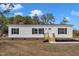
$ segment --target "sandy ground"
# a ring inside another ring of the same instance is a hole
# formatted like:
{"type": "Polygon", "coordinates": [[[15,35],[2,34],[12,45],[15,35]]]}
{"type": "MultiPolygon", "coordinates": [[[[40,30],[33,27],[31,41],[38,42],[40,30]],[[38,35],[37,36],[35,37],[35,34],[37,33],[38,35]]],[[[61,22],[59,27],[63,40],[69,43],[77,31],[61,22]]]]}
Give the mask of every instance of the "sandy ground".
{"type": "Polygon", "coordinates": [[[0,40],[0,55],[5,56],[78,56],[79,54],[79,43],[75,43],[65,44],[67,43],[63,44],[56,44],[52,43],[54,44],[45,43],[40,40],[0,40]]]}

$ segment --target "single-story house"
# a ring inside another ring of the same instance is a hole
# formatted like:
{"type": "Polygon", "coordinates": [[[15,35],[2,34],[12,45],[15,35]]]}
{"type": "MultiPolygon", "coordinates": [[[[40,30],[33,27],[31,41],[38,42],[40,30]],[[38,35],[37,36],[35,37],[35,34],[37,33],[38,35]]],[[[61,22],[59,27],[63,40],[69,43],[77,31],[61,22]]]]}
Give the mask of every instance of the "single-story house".
{"type": "Polygon", "coordinates": [[[46,33],[50,34],[50,33],[54,34],[56,38],[73,38],[73,30],[72,25],[66,24],[59,24],[45,25],[20,25],[14,24],[16,25],[13,24],[7,25],[8,27],[8,37],[13,38],[44,38],[44,34],[46,33]]]}

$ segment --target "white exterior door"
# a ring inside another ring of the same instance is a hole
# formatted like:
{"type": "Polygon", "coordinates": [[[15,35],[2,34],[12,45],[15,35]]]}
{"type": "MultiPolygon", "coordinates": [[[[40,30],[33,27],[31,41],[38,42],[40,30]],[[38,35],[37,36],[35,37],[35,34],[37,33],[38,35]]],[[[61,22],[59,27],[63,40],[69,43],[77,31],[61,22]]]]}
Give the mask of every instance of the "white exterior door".
{"type": "Polygon", "coordinates": [[[45,33],[52,34],[52,28],[45,28],[45,33]]]}

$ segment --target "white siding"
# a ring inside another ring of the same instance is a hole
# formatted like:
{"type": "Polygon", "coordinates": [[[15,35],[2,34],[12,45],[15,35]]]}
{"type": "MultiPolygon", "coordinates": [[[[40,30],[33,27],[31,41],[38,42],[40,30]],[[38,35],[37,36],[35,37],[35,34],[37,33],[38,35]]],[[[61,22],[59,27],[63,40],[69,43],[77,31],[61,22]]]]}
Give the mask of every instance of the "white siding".
{"type": "Polygon", "coordinates": [[[72,32],[72,27],[53,27],[53,31],[55,32],[52,32],[56,34],[54,35],[59,38],[72,38],[73,36],[73,32],[72,34],[73,30],[72,32]],[[67,28],[67,34],[58,34],[58,28],[67,28]]]}
{"type": "MultiPolygon", "coordinates": [[[[18,28],[16,27],[9,27],[9,37],[20,37],[18,38],[22,37],[25,38],[23,37],[28,38],[43,38],[45,36],[42,34],[32,34],[32,28],[34,27],[18,27],[19,29],[19,35],[17,35],[13,34],[15,35],[11,34],[11,28],[18,28]]],[[[37,28],[36,26],[35,28],[37,28]]]]}
{"type": "Polygon", "coordinates": [[[32,28],[44,28],[44,33],[49,33],[47,32],[51,33],[55,33],[55,36],[59,38],[72,38],[73,36],[72,27],[65,26],[67,27],[61,26],[52,26],[54,27],[50,26],[46,27],[48,26],[36,26],[32,27],[31,25],[31,27],[27,27],[15,26],[9,26],[8,33],[9,38],[10,37],[14,37],[25,38],[43,38],[45,36],[42,34],[32,34],[32,28]],[[58,34],[58,28],[67,28],[67,34],[58,34]],[[12,35],[14,34],[11,34],[11,28],[19,28],[19,35],[15,35],[16,34],[12,35]],[[46,30],[45,28],[48,28],[46,29],[51,28],[51,31],[46,30]]]}

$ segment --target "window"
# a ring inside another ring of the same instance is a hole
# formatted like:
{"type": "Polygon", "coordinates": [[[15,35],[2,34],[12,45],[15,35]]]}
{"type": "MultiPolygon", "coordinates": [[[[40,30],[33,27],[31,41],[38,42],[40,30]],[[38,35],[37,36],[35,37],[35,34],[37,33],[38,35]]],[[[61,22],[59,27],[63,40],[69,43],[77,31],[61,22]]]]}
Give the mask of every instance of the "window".
{"type": "Polygon", "coordinates": [[[12,29],[11,33],[14,34],[19,34],[19,28],[12,28],[12,29]]]}
{"type": "Polygon", "coordinates": [[[32,28],[32,34],[44,34],[44,28],[32,28]]]}
{"type": "Polygon", "coordinates": [[[32,28],[32,34],[37,34],[38,33],[38,29],[36,28],[32,28]]]}
{"type": "Polygon", "coordinates": [[[44,34],[44,28],[39,28],[39,34],[44,34]]]}
{"type": "Polygon", "coordinates": [[[67,34],[67,28],[58,28],[58,34],[67,34]]]}
{"type": "Polygon", "coordinates": [[[48,28],[48,30],[51,30],[51,28],[48,28]]]}

